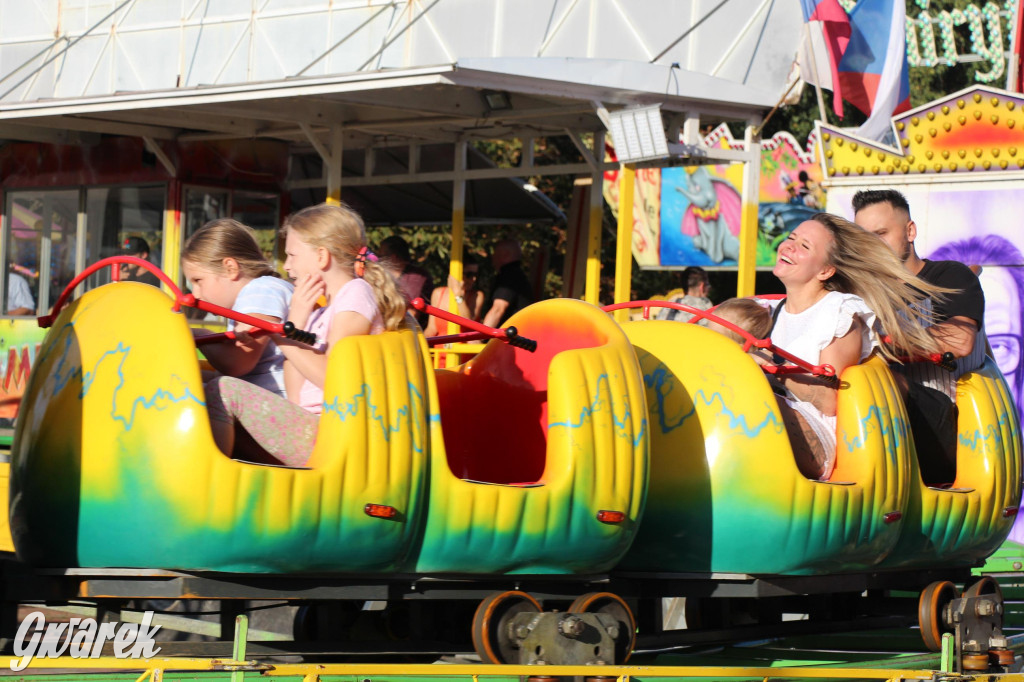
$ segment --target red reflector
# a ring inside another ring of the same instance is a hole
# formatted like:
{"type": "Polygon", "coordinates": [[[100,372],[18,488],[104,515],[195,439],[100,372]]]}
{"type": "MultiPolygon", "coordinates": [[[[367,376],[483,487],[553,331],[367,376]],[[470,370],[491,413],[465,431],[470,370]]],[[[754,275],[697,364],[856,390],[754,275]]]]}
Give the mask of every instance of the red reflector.
{"type": "Polygon", "coordinates": [[[1019,508],[1016,506],[1012,506],[1003,509],[1002,514],[1003,517],[1006,518],[1012,517],[1017,515],[1019,508]]]}
{"type": "Polygon", "coordinates": [[[392,506],[369,503],[365,505],[364,512],[371,517],[384,518],[393,518],[398,514],[398,510],[392,506]]]}
{"type": "Polygon", "coordinates": [[[896,522],[902,519],[902,512],[898,511],[894,511],[883,514],[883,521],[888,524],[896,522]]]}
{"type": "Polygon", "coordinates": [[[625,519],[625,513],[623,512],[606,510],[602,510],[597,513],[597,519],[604,523],[622,523],[625,519]]]}

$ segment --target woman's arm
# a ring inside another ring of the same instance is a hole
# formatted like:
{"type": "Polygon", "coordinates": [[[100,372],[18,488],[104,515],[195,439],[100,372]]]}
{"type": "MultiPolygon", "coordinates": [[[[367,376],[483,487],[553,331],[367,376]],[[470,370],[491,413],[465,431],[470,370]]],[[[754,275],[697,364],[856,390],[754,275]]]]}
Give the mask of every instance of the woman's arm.
{"type": "MultiPolygon", "coordinates": [[[[854,316],[850,330],[843,336],[834,339],[820,354],[819,364],[829,364],[835,369],[837,378],[848,367],[859,363],[862,346],[862,336],[865,331],[865,327],[859,316],[854,316]]],[[[827,416],[834,416],[837,411],[838,390],[826,384],[818,378],[809,375],[791,374],[784,376],[782,382],[799,400],[810,403],[827,416]]]]}
{"type": "MultiPolygon", "coordinates": [[[[234,330],[239,337],[233,341],[228,340],[218,343],[207,344],[202,349],[203,354],[213,367],[222,374],[234,377],[243,377],[253,370],[261,358],[266,346],[270,341],[269,335],[263,334],[253,337],[246,332],[253,327],[239,323],[234,330]]],[[[262,314],[251,314],[253,317],[273,323],[281,323],[280,318],[262,314]]],[[[203,336],[210,333],[206,330],[193,330],[194,336],[203,336]]]]}
{"type": "Polygon", "coordinates": [[[318,350],[282,337],[276,337],[275,340],[290,364],[307,380],[322,389],[325,383],[328,361],[328,351],[340,339],[349,336],[370,334],[371,322],[362,314],[352,311],[343,311],[335,314],[330,323],[326,347],[318,350]]]}

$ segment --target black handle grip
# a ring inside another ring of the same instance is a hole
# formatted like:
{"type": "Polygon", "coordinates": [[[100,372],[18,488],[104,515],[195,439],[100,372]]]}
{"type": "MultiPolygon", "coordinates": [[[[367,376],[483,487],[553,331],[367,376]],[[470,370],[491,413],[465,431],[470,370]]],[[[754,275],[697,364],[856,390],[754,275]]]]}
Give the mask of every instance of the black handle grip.
{"type": "Polygon", "coordinates": [[[317,339],[315,334],[298,328],[290,321],[286,321],[283,325],[283,335],[287,338],[309,345],[316,345],[317,339]]]}
{"type": "Polygon", "coordinates": [[[938,364],[939,367],[947,371],[952,372],[956,370],[956,356],[951,352],[948,351],[943,353],[938,364]]]}
{"type": "Polygon", "coordinates": [[[521,348],[531,353],[536,351],[537,347],[537,341],[526,337],[520,336],[516,327],[510,326],[504,330],[506,334],[506,339],[507,343],[515,347],[521,348]]]}
{"type": "Polygon", "coordinates": [[[831,388],[838,389],[840,385],[840,380],[839,376],[832,374],[834,375],[822,375],[818,378],[831,388]]]}

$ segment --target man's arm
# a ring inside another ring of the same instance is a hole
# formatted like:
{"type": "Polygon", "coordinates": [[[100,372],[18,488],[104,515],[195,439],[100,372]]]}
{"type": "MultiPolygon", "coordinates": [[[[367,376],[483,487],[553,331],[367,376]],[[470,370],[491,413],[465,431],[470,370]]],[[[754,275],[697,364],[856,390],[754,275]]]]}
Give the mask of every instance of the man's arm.
{"type": "Polygon", "coordinates": [[[509,301],[504,299],[495,298],[490,309],[488,311],[483,320],[483,324],[492,327],[496,327],[500,322],[504,314],[507,310],[509,306],[509,301]]]}
{"type": "Polygon", "coordinates": [[[972,319],[964,316],[955,316],[941,323],[929,327],[928,331],[938,343],[942,353],[950,352],[956,357],[966,357],[973,351],[979,325],[972,319]]]}

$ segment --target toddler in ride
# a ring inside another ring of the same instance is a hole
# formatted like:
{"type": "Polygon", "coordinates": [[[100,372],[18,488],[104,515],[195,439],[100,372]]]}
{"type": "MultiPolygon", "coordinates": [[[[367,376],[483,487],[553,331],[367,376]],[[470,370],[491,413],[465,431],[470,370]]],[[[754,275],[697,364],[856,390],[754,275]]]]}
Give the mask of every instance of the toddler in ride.
{"type": "Polygon", "coordinates": [[[269,462],[302,467],[311,455],[324,399],[323,392],[330,348],[344,337],[399,329],[405,321],[406,303],[393,277],[368,249],[362,218],[346,206],[324,204],[306,208],[287,218],[282,229],[286,240],[285,269],[296,284],[287,316],[292,323],[317,335],[317,345],[311,346],[276,335],[271,338],[285,356],[284,378],[288,399],[230,377],[221,377],[207,385],[208,408],[215,440],[222,451],[230,455],[235,447],[235,426],[240,426],[270,458],[269,462]],[[326,297],[327,306],[317,308],[320,297],[326,297]]]}
{"type": "MultiPolygon", "coordinates": [[[[251,229],[234,220],[221,219],[208,222],[189,238],[183,249],[182,270],[193,294],[199,299],[271,322],[280,323],[286,319],[293,289],[292,285],[278,277],[272,266],[265,258],[251,229]]],[[[239,334],[237,340],[204,345],[203,352],[210,364],[221,374],[242,379],[281,396],[285,396],[283,371],[284,355],[267,335],[252,336],[245,334],[251,327],[229,319],[228,329],[239,334]]],[[[208,334],[206,330],[194,329],[193,334],[197,336],[208,334]]]]}

